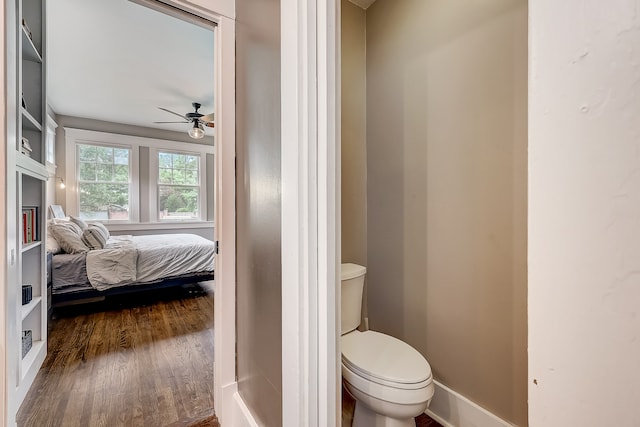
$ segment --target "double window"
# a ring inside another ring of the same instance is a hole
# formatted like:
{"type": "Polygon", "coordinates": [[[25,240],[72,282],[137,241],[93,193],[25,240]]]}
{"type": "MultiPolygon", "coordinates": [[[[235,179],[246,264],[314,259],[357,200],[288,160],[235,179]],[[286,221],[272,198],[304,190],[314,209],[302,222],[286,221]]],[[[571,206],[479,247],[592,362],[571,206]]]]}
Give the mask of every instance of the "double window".
{"type": "Polygon", "coordinates": [[[72,129],[67,129],[67,164],[75,164],[75,174],[68,167],[66,177],[68,182],[66,195],[67,211],[85,219],[129,223],[192,221],[211,220],[213,188],[206,189],[207,173],[213,170],[213,147],[200,144],[192,144],[72,129]]]}

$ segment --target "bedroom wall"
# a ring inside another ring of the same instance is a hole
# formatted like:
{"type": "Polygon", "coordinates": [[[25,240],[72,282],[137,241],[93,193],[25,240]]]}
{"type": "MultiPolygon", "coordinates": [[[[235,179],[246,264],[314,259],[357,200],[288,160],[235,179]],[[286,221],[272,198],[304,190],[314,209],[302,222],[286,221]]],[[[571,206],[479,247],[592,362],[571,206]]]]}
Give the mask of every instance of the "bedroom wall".
{"type": "Polygon", "coordinates": [[[282,426],[282,332],[281,214],[280,46],[280,0],[245,0],[236,4],[236,136],[237,164],[236,187],[236,237],[237,283],[236,287],[237,373],[238,391],[259,425],[269,427],[282,426]]]}
{"type": "MultiPolygon", "coordinates": [[[[186,133],[169,131],[115,123],[56,114],[55,118],[58,125],[56,132],[56,176],[61,177],[65,176],[67,166],[65,162],[66,154],[65,127],[81,129],[125,135],[208,145],[213,145],[213,136],[206,136],[201,140],[193,140],[186,133]]],[[[153,189],[146,178],[149,176],[149,147],[140,147],[140,193],[141,223],[148,223],[139,225],[108,225],[110,232],[115,235],[127,234],[138,235],[184,233],[190,233],[199,235],[210,240],[214,240],[214,231],[212,226],[204,227],[196,226],[188,228],[180,226],[171,225],[164,228],[160,225],[149,226],[148,209],[149,197],[145,195],[153,189]]],[[[207,184],[207,209],[208,221],[213,221],[213,192],[214,186],[212,177],[207,184]]],[[[62,189],[56,184],[55,193],[55,203],[62,205],[66,213],[66,189],[62,189]]],[[[213,155],[207,155],[206,160],[207,171],[212,171],[214,166],[214,159],[213,155]]],[[[207,174],[209,178],[214,174],[207,174]]]]}
{"type": "Polygon", "coordinates": [[[527,425],[527,374],[526,265],[527,225],[527,2],[522,0],[489,0],[475,3],[464,0],[377,0],[367,11],[367,139],[368,303],[370,327],[403,339],[427,356],[437,380],[506,420],[520,426],[527,425]]]}

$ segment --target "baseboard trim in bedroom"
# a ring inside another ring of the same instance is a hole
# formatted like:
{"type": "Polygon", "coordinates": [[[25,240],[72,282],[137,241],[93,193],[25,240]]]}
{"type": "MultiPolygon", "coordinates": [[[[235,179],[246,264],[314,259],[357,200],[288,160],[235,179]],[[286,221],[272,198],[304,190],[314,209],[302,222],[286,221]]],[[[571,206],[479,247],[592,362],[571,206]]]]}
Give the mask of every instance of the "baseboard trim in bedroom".
{"type": "Polygon", "coordinates": [[[438,382],[434,380],[435,388],[435,393],[429,408],[425,413],[445,427],[514,427],[512,424],[498,417],[460,394],[438,382]]]}

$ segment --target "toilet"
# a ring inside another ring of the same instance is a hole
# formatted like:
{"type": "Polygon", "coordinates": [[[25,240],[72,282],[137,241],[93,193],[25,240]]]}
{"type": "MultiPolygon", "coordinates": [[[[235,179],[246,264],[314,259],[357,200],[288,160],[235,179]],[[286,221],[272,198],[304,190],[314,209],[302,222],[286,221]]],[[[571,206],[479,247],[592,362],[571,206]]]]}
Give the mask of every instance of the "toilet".
{"type": "Polygon", "coordinates": [[[341,316],[342,377],[344,386],[356,401],[353,423],[353,427],[415,427],[415,417],[423,413],[428,406],[434,393],[434,386],[430,366],[425,358],[415,349],[399,339],[374,331],[359,332],[356,328],[360,325],[363,288],[366,268],[355,264],[341,264],[341,316]]]}

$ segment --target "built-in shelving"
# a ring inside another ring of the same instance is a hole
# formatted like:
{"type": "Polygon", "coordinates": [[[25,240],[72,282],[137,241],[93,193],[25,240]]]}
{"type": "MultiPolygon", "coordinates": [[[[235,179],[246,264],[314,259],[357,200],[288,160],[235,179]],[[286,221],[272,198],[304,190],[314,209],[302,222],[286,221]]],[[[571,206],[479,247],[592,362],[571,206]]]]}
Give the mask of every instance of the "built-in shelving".
{"type": "Polygon", "coordinates": [[[27,109],[23,108],[21,109],[22,117],[22,123],[23,129],[31,130],[41,132],[42,130],[42,125],[31,115],[27,109]]]}
{"type": "Polygon", "coordinates": [[[42,57],[40,53],[27,33],[27,31],[24,26],[21,26],[22,48],[22,59],[28,61],[42,63],[42,57]]]}
{"type": "Polygon", "coordinates": [[[21,248],[21,252],[23,253],[28,251],[34,248],[41,246],[42,242],[40,241],[37,241],[26,244],[23,244],[21,248]]]}
{"type": "Polygon", "coordinates": [[[24,321],[29,314],[36,308],[38,307],[42,300],[42,298],[40,297],[34,297],[28,304],[22,305],[22,320],[24,321]]]}
{"type": "Polygon", "coordinates": [[[47,323],[46,246],[46,184],[49,174],[46,165],[44,121],[47,117],[46,74],[46,33],[45,26],[46,0],[11,0],[8,15],[16,23],[12,27],[16,34],[10,38],[15,41],[16,89],[15,99],[17,103],[16,108],[17,137],[15,141],[15,150],[9,154],[8,173],[11,178],[7,181],[15,184],[14,244],[9,250],[16,254],[12,269],[10,284],[13,288],[10,294],[15,296],[15,330],[9,335],[18,342],[7,347],[16,352],[7,358],[7,363],[15,364],[7,370],[15,371],[15,392],[10,392],[9,410],[15,412],[24,398],[45,358],[47,343],[47,323]],[[31,348],[23,355],[22,336],[24,331],[29,331],[31,338],[31,348]],[[22,285],[31,285],[31,300],[22,305],[22,285]]]}
{"type": "Polygon", "coordinates": [[[37,341],[33,341],[31,350],[29,351],[21,361],[21,380],[25,380],[27,375],[31,369],[39,368],[42,363],[43,358],[39,357],[44,353],[46,354],[45,340],[39,340],[37,341]]]}

